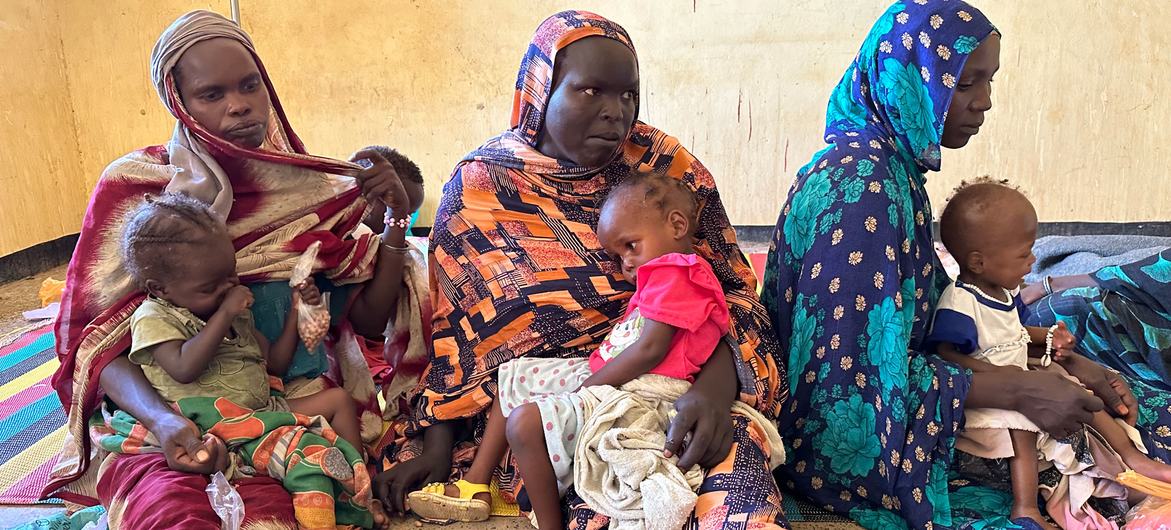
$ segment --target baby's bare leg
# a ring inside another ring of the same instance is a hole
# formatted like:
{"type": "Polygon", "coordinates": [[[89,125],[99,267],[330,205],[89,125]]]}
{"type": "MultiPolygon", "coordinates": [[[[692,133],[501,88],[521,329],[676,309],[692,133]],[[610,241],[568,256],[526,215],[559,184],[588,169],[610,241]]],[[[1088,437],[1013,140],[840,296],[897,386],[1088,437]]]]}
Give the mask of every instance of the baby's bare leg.
{"type": "Polygon", "coordinates": [[[1053,528],[1046,521],[1039,510],[1038,503],[1038,494],[1039,490],[1038,479],[1037,434],[1029,431],[1010,430],[1010,434],[1014,455],[1010,460],[1010,471],[1012,483],[1013,501],[1010,518],[1014,519],[1024,517],[1030,518],[1044,528],[1053,528]]]}
{"type": "Polygon", "coordinates": [[[1091,425],[1122,458],[1125,464],[1141,475],[1165,482],[1171,482],[1171,466],[1153,460],[1137,448],[1127,435],[1122,426],[1117,423],[1114,418],[1104,411],[1099,411],[1093,415],[1091,425]]]}
{"type": "Polygon", "coordinates": [[[359,453],[364,453],[360,433],[360,428],[356,412],[356,404],[351,396],[344,389],[334,387],[306,397],[287,400],[291,410],[300,414],[312,416],[318,415],[325,417],[338,435],[352,445],[359,453]]]}
{"type": "Polygon", "coordinates": [[[561,515],[561,509],[558,485],[545,440],[540,411],[535,403],[527,403],[513,410],[507,421],[507,437],[515,458],[539,526],[540,530],[557,529],[564,528],[561,515]]]}
{"type": "MultiPolygon", "coordinates": [[[[485,431],[482,437],[480,446],[477,448],[473,462],[463,479],[472,484],[490,484],[493,474],[508,450],[508,444],[505,432],[506,420],[497,399],[491,406],[485,431]]],[[[450,483],[445,486],[444,496],[459,498],[461,493],[458,487],[450,483]]],[[[472,497],[491,504],[491,492],[476,493],[472,497]]]]}

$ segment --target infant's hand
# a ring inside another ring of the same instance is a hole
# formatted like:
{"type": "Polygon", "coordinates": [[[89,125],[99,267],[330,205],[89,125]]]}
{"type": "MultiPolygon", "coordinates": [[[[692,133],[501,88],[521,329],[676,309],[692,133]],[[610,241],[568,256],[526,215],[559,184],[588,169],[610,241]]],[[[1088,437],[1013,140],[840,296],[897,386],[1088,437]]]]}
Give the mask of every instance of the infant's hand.
{"type": "Polygon", "coordinates": [[[306,280],[294,288],[294,302],[299,300],[310,306],[317,306],[322,302],[321,294],[315,283],[310,280],[306,280]]]}
{"type": "Polygon", "coordinates": [[[212,452],[216,459],[214,465],[215,470],[222,472],[227,471],[231,462],[230,455],[223,440],[215,435],[210,433],[205,433],[202,438],[204,447],[208,447],[213,448],[212,452]]]}
{"type": "Polygon", "coordinates": [[[1057,328],[1053,331],[1052,338],[1052,347],[1055,352],[1059,350],[1072,350],[1074,347],[1077,339],[1069,332],[1065,322],[1057,322],[1057,328]]]}
{"type": "Polygon", "coordinates": [[[250,309],[254,299],[251,291],[248,287],[241,285],[237,285],[229,290],[220,307],[220,311],[226,312],[230,316],[235,317],[250,309]]]}

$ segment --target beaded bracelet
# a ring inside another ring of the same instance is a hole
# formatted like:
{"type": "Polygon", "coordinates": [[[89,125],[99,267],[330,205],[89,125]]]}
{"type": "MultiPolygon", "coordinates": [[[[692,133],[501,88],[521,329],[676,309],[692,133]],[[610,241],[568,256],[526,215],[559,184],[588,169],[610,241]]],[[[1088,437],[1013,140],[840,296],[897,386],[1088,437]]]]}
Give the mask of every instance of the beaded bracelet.
{"type": "Polygon", "coordinates": [[[384,222],[386,226],[391,227],[396,226],[404,230],[408,228],[410,224],[410,218],[406,217],[399,219],[394,218],[391,211],[388,209],[384,217],[384,222]]]}
{"type": "Polygon", "coordinates": [[[1053,343],[1055,331],[1059,328],[1058,324],[1054,324],[1048,328],[1046,336],[1046,345],[1045,352],[1041,359],[1041,367],[1048,367],[1052,363],[1053,343]]]}

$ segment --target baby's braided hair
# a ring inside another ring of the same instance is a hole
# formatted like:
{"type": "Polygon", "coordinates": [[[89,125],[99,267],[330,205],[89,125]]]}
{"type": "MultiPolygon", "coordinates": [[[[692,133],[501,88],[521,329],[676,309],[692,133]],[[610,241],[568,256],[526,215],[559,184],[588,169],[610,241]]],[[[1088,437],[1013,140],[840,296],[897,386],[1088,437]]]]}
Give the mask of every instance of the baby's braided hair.
{"type": "Polygon", "coordinates": [[[610,201],[629,193],[643,192],[641,199],[645,205],[655,208],[665,213],[672,207],[679,209],[694,226],[697,220],[699,205],[695,191],[681,179],[675,178],[657,172],[635,171],[610,190],[602,204],[602,208],[610,201]]]}
{"type": "Polygon", "coordinates": [[[214,216],[205,204],[185,194],[165,193],[157,196],[147,195],[144,203],[132,212],[124,230],[121,248],[128,273],[141,287],[149,279],[161,280],[170,278],[185,265],[180,259],[191,254],[177,252],[178,247],[206,244],[209,236],[227,237],[227,227],[214,216]]]}

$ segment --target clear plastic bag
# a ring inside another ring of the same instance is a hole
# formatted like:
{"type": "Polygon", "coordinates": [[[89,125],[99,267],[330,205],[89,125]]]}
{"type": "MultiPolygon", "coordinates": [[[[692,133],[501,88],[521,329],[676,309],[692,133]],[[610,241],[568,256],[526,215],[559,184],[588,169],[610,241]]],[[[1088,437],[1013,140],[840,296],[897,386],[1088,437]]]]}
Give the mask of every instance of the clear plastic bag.
{"type": "Polygon", "coordinates": [[[1133,471],[1126,471],[1118,476],[1118,482],[1129,488],[1149,494],[1147,498],[1136,505],[1126,514],[1126,530],[1171,530],[1171,485],[1139,475],[1133,471]]]}
{"type": "Polygon", "coordinates": [[[209,485],[205,488],[211,505],[216,514],[221,518],[221,530],[240,530],[243,521],[245,510],[244,504],[240,495],[220,471],[211,476],[209,485]]]}
{"type": "MultiPolygon", "coordinates": [[[[316,305],[310,305],[299,299],[295,307],[298,314],[297,326],[299,334],[307,349],[313,349],[319,344],[328,332],[330,324],[329,303],[329,293],[322,293],[320,303],[316,305]]],[[[292,270],[289,282],[294,289],[303,282],[310,279],[321,243],[313,242],[305,251],[294,266],[292,270]]]]}
{"type": "Polygon", "coordinates": [[[1126,515],[1127,523],[1125,527],[1129,530],[1164,530],[1171,529],[1171,501],[1155,496],[1150,496],[1133,507],[1126,515]]]}

